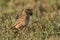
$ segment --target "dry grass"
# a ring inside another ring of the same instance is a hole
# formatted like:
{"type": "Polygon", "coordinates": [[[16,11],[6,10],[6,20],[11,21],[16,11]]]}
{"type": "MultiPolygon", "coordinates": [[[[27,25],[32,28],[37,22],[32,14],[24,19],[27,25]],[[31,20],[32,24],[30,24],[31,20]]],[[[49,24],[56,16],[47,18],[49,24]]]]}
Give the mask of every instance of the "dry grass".
{"type": "MultiPolygon", "coordinates": [[[[40,6],[40,0],[0,0],[0,40],[60,40],[60,11],[57,12],[56,9],[57,11],[56,7],[55,0],[51,1],[49,0],[48,3],[52,4],[54,8],[54,9],[51,13],[49,10],[51,9],[44,8],[48,10],[48,12],[43,11],[42,10],[43,14],[41,13],[40,6]],[[30,20],[30,23],[27,28],[26,28],[21,31],[15,30],[17,29],[13,30],[8,31],[7,28],[13,27],[11,26],[15,23],[16,19],[17,21],[16,16],[21,14],[22,10],[25,8],[27,8],[27,6],[30,7],[34,8],[33,9],[33,15],[30,20]],[[29,4],[29,5],[28,6],[28,4],[29,4]],[[7,30],[7,31],[6,32],[6,30],[7,30]]],[[[47,3],[47,0],[46,1],[47,3]]],[[[48,6],[48,8],[49,8],[49,7],[48,6]]],[[[43,10],[44,10],[44,9],[43,8],[43,10]]]]}

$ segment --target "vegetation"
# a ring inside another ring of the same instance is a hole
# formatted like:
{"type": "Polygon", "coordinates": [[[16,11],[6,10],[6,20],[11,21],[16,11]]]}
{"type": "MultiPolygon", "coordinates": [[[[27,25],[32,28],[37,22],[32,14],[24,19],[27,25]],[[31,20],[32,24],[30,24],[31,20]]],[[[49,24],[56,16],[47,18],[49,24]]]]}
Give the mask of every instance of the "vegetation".
{"type": "Polygon", "coordinates": [[[44,0],[0,0],[0,40],[60,40],[60,11],[58,11],[58,9],[57,9],[56,0],[46,0],[44,1],[44,0]],[[33,8],[33,16],[31,17],[30,22],[28,26],[26,29],[23,29],[22,31],[19,31],[15,29],[14,30],[8,30],[8,28],[12,27],[13,24],[15,23],[16,20],[17,20],[16,17],[17,15],[20,15],[21,13],[24,8],[27,8],[28,5],[30,7],[31,6],[32,7],[31,5],[33,5],[35,7],[33,8]],[[46,5],[46,6],[43,6],[43,5],[46,5]],[[41,6],[42,6],[42,9],[41,9],[41,6]],[[42,3],[42,5],[41,4],[42,3]],[[29,4],[31,4],[29,5],[29,4]],[[44,9],[42,10],[42,9],[44,9]],[[52,11],[51,11],[52,10],[52,11]]]}

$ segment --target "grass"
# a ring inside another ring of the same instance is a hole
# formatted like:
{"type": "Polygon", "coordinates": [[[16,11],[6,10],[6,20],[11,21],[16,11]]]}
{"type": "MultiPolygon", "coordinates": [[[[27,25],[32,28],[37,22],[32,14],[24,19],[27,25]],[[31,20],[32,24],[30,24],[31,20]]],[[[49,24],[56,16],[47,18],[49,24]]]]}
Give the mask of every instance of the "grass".
{"type": "MultiPolygon", "coordinates": [[[[40,1],[38,0],[0,0],[0,40],[60,40],[60,13],[57,13],[56,11],[50,12],[44,12],[43,15],[40,13],[39,6],[40,6],[38,2],[40,1]],[[17,29],[13,30],[8,31],[10,30],[8,30],[6,29],[11,27],[12,27],[12,26],[15,22],[17,20],[16,17],[17,15],[21,14],[21,13],[24,7],[25,8],[27,4],[28,6],[28,3],[32,3],[31,2],[36,4],[36,6],[34,10],[33,11],[33,15],[30,20],[30,24],[28,26],[24,31],[24,29],[21,31],[15,30],[17,29]],[[18,4],[16,7],[16,2],[18,4]],[[36,23],[36,21],[37,21],[37,22],[36,23]],[[34,22],[35,22],[35,23],[34,24],[34,22]],[[32,25],[32,23],[33,23],[33,24],[32,25]]],[[[49,0],[49,4],[50,2],[54,7],[57,11],[56,6],[55,1],[56,0],[51,1],[49,0]]]]}

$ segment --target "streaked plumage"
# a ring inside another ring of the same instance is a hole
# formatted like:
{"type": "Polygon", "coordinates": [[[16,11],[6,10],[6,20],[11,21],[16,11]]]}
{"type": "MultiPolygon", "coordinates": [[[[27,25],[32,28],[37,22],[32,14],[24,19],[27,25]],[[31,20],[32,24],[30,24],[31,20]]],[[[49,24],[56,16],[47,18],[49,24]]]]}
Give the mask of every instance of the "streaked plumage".
{"type": "Polygon", "coordinates": [[[28,25],[29,23],[30,17],[32,14],[32,9],[24,9],[21,15],[17,20],[13,26],[12,28],[9,29],[15,28],[18,29],[20,29],[18,28],[22,29],[28,25]]]}

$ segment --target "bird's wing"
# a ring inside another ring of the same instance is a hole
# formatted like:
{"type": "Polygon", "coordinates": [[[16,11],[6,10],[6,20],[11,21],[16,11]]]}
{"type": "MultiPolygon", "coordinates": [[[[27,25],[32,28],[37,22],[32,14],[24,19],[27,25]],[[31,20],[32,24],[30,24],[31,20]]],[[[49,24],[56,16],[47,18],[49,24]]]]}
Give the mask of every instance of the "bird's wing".
{"type": "Polygon", "coordinates": [[[18,28],[25,24],[26,18],[26,16],[22,16],[15,22],[14,26],[17,28],[18,28]]]}

